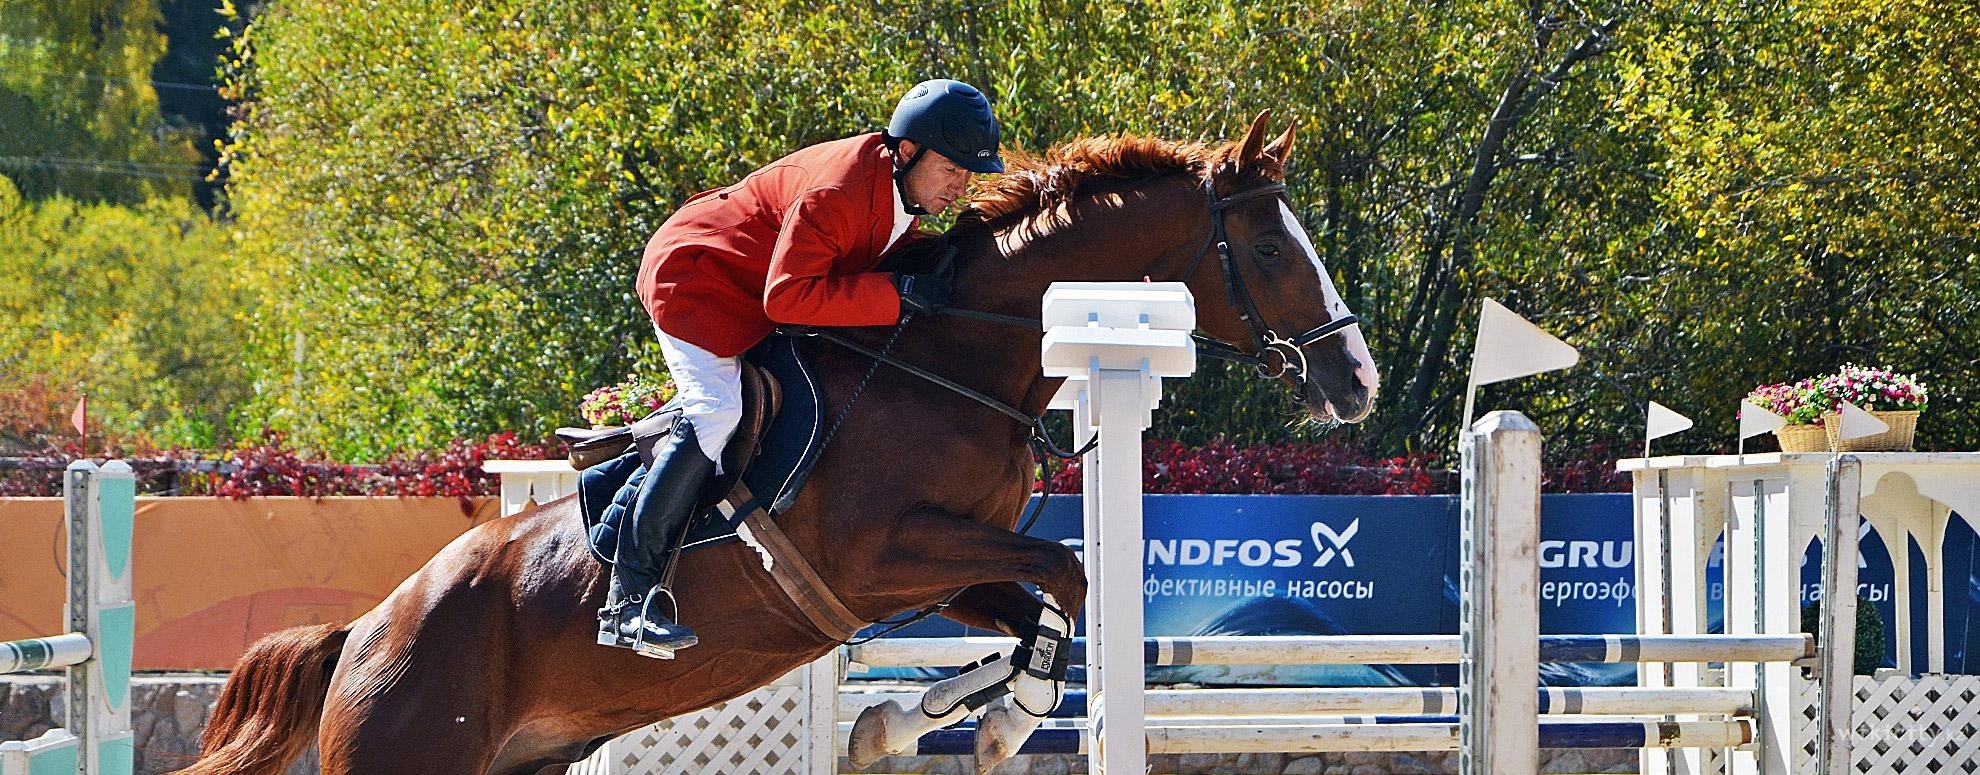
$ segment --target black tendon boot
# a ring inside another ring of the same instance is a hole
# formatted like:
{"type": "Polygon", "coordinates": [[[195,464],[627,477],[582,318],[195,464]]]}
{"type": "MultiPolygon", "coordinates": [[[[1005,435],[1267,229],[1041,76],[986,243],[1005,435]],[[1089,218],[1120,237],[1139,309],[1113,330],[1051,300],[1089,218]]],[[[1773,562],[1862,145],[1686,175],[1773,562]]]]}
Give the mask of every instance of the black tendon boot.
{"type": "Polygon", "coordinates": [[[712,474],[716,465],[701,450],[691,422],[681,421],[655,451],[654,462],[638,489],[633,507],[618,531],[619,540],[611,587],[605,607],[600,610],[599,644],[629,648],[644,656],[671,660],[676,650],[693,646],[699,640],[692,630],[672,621],[667,614],[674,604],[671,596],[659,585],[672,550],[689,521],[701,487],[712,474]]]}

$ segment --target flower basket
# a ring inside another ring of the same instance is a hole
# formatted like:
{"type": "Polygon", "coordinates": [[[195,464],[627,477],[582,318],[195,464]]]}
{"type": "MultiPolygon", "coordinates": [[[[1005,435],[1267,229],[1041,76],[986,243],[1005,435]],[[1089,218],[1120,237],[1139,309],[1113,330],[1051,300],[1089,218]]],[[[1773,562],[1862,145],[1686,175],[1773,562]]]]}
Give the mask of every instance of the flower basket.
{"type": "Polygon", "coordinates": [[[1927,388],[1911,375],[1900,374],[1884,368],[1846,364],[1833,374],[1786,383],[1764,384],[1754,388],[1745,401],[1782,417],[1788,425],[1774,431],[1784,452],[1911,451],[1918,417],[1930,398],[1927,388]],[[1862,408],[1889,426],[1886,432],[1845,441],[1836,438],[1840,424],[1839,408],[1846,403],[1862,408]]]}
{"type": "Polygon", "coordinates": [[[1833,411],[1824,413],[1824,445],[1840,452],[1879,451],[1911,451],[1913,447],[1917,419],[1920,414],[1919,410],[1869,410],[1869,414],[1889,426],[1887,431],[1869,436],[1843,440],[1837,438],[1837,432],[1840,426],[1840,413],[1833,411]]]}
{"type": "Polygon", "coordinates": [[[1784,426],[1773,431],[1779,441],[1782,452],[1794,453],[1801,452],[1830,452],[1830,440],[1824,426],[1813,424],[1797,424],[1784,426]]]}

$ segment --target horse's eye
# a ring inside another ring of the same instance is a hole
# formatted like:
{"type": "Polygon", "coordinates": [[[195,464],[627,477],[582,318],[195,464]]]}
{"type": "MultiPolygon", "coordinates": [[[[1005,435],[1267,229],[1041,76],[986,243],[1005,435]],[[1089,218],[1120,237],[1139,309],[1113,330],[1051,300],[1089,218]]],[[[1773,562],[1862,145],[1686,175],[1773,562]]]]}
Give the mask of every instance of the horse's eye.
{"type": "Polygon", "coordinates": [[[1265,244],[1257,246],[1256,251],[1261,257],[1268,258],[1277,258],[1280,254],[1280,250],[1277,246],[1269,244],[1265,244]]]}

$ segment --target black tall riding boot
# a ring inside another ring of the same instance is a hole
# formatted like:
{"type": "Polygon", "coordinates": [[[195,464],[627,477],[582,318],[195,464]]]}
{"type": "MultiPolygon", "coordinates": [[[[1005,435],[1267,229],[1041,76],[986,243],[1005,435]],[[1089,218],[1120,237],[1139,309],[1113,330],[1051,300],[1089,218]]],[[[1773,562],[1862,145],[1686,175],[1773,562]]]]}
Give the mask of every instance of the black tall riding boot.
{"type": "Polygon", "coordinates": [[[672,621],[663,609],[673,607],[672,597],[661,585],[667,561],[691,517],[701,488],[713,472],[716,464],[703,453],[691,422],[682,420],[654,452],[654,462],[639,487],[632,508],[621,525],[610,592],[605,607],[600,610],[600,644],[629,648],[645,656],[670,660],[676,650],[694,645],[699,640],[692,630],[672,621]]]}

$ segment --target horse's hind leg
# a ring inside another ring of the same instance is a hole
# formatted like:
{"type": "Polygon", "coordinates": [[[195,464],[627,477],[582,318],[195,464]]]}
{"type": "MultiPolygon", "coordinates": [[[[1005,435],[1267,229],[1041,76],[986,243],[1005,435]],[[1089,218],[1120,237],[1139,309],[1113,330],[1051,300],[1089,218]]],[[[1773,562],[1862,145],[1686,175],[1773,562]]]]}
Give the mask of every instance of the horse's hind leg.
{"type": "Polygon", "coordinates": [[[440,707],[455,708],[456,704],[432,699],[409,699],[403,702],[373,704],[362,718],[353,723],[333,725],[327,716],[321,731],[322,775],[364,775],[390,772],[451,773],[487,773],[494,758],[493,737],[474,729],[479,725],[464,712],[449,711],[445,718],[438,718],[440,707]]]}
{"type": "Polygon", "coordinates": [[[354,627],[328,691],[318,732],[323,775],[365,775],[390,772],[451,773],[484,773],[490,768],[502,739],[508,735],[500,691],[491,683],[508,672],[483,649],[470,644],[493,642],[500,633],[488,625],[470,626],[446,617],[462,606],[458,604],[393,606],[390,600],[354,627]],[[466,645],[418,647],[416,635],[451,631],[466,645]],[[423,618],[395,615],[409,610],[424,612],[423,618]]]}

